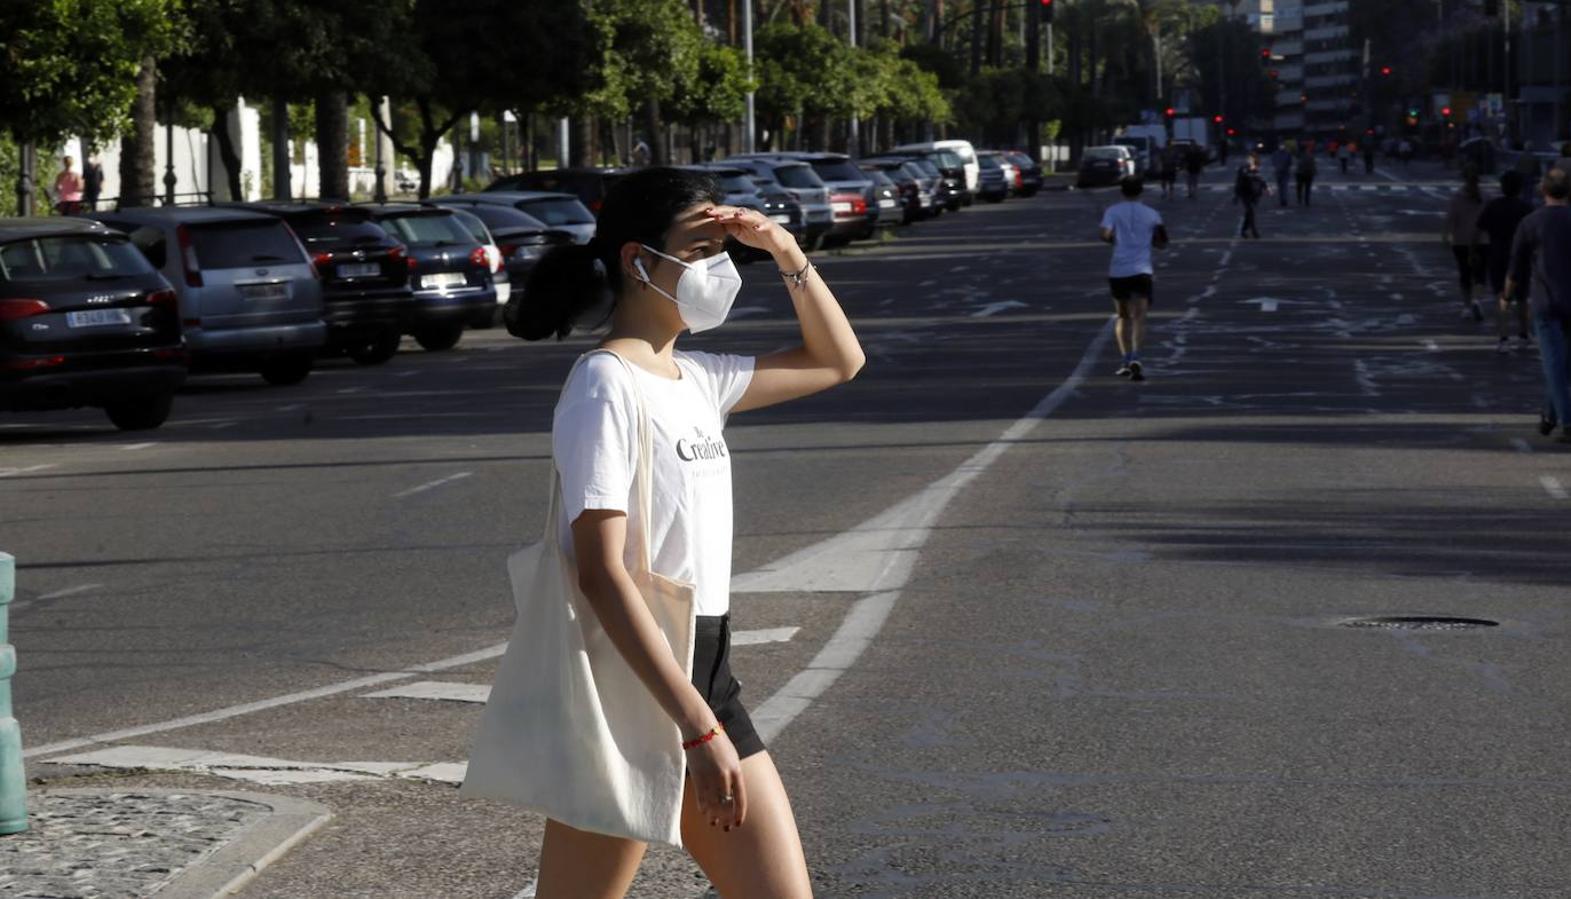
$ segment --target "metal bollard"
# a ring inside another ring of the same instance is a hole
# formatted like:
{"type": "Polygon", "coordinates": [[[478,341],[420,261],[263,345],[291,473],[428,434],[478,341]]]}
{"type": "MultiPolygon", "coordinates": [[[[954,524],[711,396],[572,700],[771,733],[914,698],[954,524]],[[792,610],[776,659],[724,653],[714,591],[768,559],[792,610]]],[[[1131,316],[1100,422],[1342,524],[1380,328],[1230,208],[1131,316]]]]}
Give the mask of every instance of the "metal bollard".
{"type": "Polygon", "coordinates": [[[27,830],[26,785],[23,763],[20,727],[12,712],[10,680],[16,669],[15,649],[8,641],[8,626],[9,606],[14,596],[14,558],[0,551],[0,834],[11,834],[27,830]]]}

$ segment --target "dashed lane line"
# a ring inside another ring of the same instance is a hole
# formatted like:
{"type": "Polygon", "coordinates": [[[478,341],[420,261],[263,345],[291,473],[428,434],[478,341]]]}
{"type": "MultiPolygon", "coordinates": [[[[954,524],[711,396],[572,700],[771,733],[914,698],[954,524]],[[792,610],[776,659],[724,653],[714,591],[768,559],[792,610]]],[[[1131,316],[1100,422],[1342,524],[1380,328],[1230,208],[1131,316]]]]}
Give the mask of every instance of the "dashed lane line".
{"type": "Polygon", "coordinates": [[[39,464],[35,465],[22,467],[0,467],[0,478],[9,477],[28,474],[58,467],[56,464],[39,464]]]}
{"type": "Polygon", "coordinates": [[[467,478],[472,476],[473,472],[461,472],[434,480],[394,494],[392,498],[400,499],[422,493],[453,482],[467,478]]]}
{"type": "Polygon", "coordinates": [[[1557,500],[1564,500],[1571,498],[1571,494],[1563,484],[1555,476],[1544,475],[1539,478],[1540,483],[1548,494],[1553,498],[1557,500]]]}

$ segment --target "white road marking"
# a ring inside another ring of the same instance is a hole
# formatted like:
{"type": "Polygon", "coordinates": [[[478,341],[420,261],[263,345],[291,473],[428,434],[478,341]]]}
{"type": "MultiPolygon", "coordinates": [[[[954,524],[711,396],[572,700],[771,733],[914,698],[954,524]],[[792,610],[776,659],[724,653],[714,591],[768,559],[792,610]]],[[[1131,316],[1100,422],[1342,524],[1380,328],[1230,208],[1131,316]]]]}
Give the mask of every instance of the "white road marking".
{"type": "Polygon", "coordinates": [[[1240,301],[1241,305],[1257,304],[1262,312],[1273,312],[1277,311],[1279,304],[1290,302],[1270,297],[1259,297],[1248,300],[1240,301]]]}
{"type": "Polygon", "coordinates": [[[1533,448],[1524,438],[1511,438],[1511,444],[1518,452],[1525,453],[1533,453],[1533,448]]]}
{"type": "Polygon", "coordinates": [[[397,373],[394,377],[405,378],[415,376],[421,372],[417,369],[413,369],[397,373]]]}
{"type": "Polygon", "coordinates": [[[1541,484],[1548,494],[1553,498],[1559,500],[1564,500],[1571,498],[1571,494],[1565,487],[1556,477],[1546,475],[1539,478],[1541,484]]]}
{"type": "Polygon", "coordinates": [[[1434,352],[1441,350],[1439,345],[1434,339],[1424,339],[1423,344],[1424,348],[1428,351],[1434,352]]]}
{"type": "Polygon", "coordinates": [[[365,387],[350,387],[348,388],[343,388],[336,391],[337,394],[342,395],[347,395],[360,393],[364,391],[365,387]]]}
{"type": "Polygon", "coordinates": [[[732,647],[762,644],[776,642],[789,642],[800,629],[799,627],[784,627],[780,628],[732,631],[731,642],[732,647]]]}
{"type": "Polygon", "coordinates": [[[1026,308],[1027,304],[1017,301],[1011,300],[991,303],[972,313],[970,317],[987,317],[1008,309],[1017,308],[1026,308]]]}
{"type": "Polygon", "coordinates": [[[214,430],[220,430],[229,428],[235,426],[238,422],[231,420],[227,421],[222,421],[214,423],[208,426],[209,429],[214,430]]]}
{"type": "Polygon", "coordinates": [[[452,482],[472,476],[472,472],[461,472],[425,483],[393,495],[395,499],[403,498],[421,493],[452,482]]]}
{"type": "Polygon", "coordinates": [[[224,720],[274,708],[409,679],[424,674],[466,666],[500,656],[505,651],[506,642],[487,648],[412,667],[404,670],[379,673],[324,686],[174,719],[47,744],[24,750],[24,758],[55,755],[94,744],[109,743],[224,720]]]}
{"type": "Polygon", "coordinates": [[[459,702],[484,704],[488,700],[491,686],[483,684],[478,684],[436,681],[420,681],[371,693],[363,694],[363,698],[402,698],[459,702]]]}
{"type": "Polygon", "coordinates": [[[7,477],[41,471],[57,467],[55,464],[40,464],[36,465],[23,467],[0,467],[0,477],[7,477]]]}
{"type": "Polygon", "coordinates": [[[145,442],[133,444],[125,445],[120,448],[124,451],[135,451],[149,448],[158,444],[155,442],[145,442]]]}
{"type": "Polygon", "coordinates": [[[196,772],[262,784],[275,785],[371,780],[397,778],[460,784],[467,765],[461,763],[388,762],[378,761],[312,762],[191,749],[131,745],[111,747],[91,752],[57,758],[53,762],[116,769],[147,769],[196,772]]]}
{"type": "Polygon", "coordinates": [[[289,404],[276,407],[275,411],[282,412],[292,412],[304,408],[304,404],[295,403],[297,404],[289,404]]]}
{"type": "Polygon", "coordinates": [[[66,588],[35,597],[37,601],[43,601],[64,598],[104,587],[103,583],[89,583],[66,588]]]}

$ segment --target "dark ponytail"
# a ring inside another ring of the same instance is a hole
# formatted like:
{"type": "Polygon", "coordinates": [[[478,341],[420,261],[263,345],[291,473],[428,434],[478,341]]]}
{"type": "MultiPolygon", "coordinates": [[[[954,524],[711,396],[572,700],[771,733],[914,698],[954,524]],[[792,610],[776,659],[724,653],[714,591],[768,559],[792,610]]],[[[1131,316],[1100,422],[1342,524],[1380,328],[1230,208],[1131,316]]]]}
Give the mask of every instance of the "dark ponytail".
{"type": "Polygon", "coordinates": [[[595,237],[586,245],[561,245],[548,252],[534,267],[522,295],[511,298],[504,316],[509,333],[527,340],[567,337],[587,314],[603,306],[599,322],[610,316],[623,285],[620,257],[621,247],[630,241],[662,248],[666,233],[681,212],[696,205],[718,203],[724,198],[714,178],[701,171],[656,167],[643,169],[618,180],[608,192],[600,210],[595,237]]]}

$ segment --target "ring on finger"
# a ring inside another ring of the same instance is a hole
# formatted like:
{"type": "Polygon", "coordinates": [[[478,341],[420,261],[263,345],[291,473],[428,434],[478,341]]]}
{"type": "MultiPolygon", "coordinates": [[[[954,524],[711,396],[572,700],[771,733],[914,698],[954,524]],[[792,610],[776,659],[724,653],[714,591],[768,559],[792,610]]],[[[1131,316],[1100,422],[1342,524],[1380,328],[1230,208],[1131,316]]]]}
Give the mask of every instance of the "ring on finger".
{"type": "Polygon", "coordinates": [[[720,800],[721,804],[729,804],[734,801],[734,797],[729,794],[722,796],[720,800]]]}

